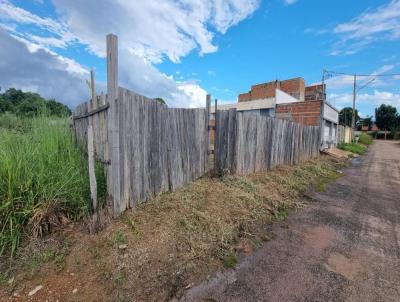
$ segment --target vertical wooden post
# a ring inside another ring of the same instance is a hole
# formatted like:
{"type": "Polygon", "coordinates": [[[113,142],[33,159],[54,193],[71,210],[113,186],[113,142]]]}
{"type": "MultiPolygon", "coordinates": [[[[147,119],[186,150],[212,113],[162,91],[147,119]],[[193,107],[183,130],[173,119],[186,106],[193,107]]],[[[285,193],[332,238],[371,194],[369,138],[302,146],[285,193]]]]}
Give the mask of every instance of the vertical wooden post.
{"type": "Polygon", "coordinates": [[[95,90],[95,78],[94,71],[92,68],[91,73],[91,83],[90,81],[91,87],[91,93],[92,109],[96,109],[98,106],[97,98],[95,90]]]}
{"type": "Polygon", "coordinates": [[[217,158],[216,149],[216,141],[218,133],[217,118],[217,99],[215,99],[214,108],[215,108],[214,112],[214,136],[213,157],[213,168],[214,172],[212,173],[215,173],[215,170],[217,166],[216,162],[217,158]]]}
{"type": "MultiPolygon", "coordinates": [[[[97,207],[98,203],[97,198],[97,184],[95,174],[95,162],[94,157],[95,159],[94,138],[94,117],[90,115],[89,119],[89,123],[87,133],[88,162],[89,174],[89,179],[91,196],[92,206],[94,213],[94,217],[97,217],[97,207]]],[[[92,110],[97,109],[97,97],[95,91],[95,87],[94,72],[92,68],[91,73],[90,87],[91,93],[91,99],[88,103],[88,113],[92,110]]]]}
{"type": "MultiPolygon", "coordinates": [[[[93,69],[91,69],[90,87],[91,93],[91,99],[90,104],[91,104],[88,109],[88,111],[94,110],[98,108],[98,104],[96,92],[95,87],[95,74],[93,69]]],[[[98,116],[96,113],[96,115],[89,117],[89,122],[92,126],[93,132],[93,138],[94,142],[99,142],[98,141],[98,139],[96,136],[98,132],[97,130],[98,122],[98,116]]],[[[96,144],[94,143],[94,154],[96,155],[97,150],[96,149],[96,144]]]]}
{"type": "Polygon", "coordinates": [[[207,129],[207,159],[205,165],[206,163],[206,171],[207,173],[210,169],[211,147],[211,138],[210,134],[211,134],[210,128],[211,124],[210,122],[211,118],[210,116],[211,104],[211,95],[209,94],[207,94],[206,99],[206,105],[207,123],[206,121],[207,129]]]}
{"type": "Polygon", "coordinates": [[[106,39],[107,49],[107,98],[110,106],[108,120],[108,128],[109,152],[111,161],[109,182],[107,186],[109,195],[113,202],[114,215],[118,215],[121,211],[120,206],[121,202],[120,177],[120,152],[119,133],[118,104],[117,100],[118,92],[118,39],[116,35],[112,34],[108,34],[106,39]]]}
{"type": "Polygon", "coordinates": [[[95,159],[94,150],[94,141],[93,130],[93,126],[89,123],[87,135],[88,137],[88,156],[89,176],[90,188],[92,203],[92,205],[94,213],[94,217],[97,217],[98,206],[97,197],[97,184],[95,174],[95,162],[94,157],[95,159]]]}

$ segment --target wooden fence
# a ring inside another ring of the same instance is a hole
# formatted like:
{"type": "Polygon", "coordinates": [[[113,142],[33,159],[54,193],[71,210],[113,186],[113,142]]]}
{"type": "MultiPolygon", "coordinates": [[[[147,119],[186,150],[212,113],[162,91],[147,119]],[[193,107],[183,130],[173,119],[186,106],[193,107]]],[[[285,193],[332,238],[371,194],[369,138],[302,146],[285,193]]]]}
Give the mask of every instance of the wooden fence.
{"type": "MultiPolygon", "coordinates": [[[[118,205],[114,202],[115,209],[120,212],[165,191],[173,190],[204,175],[208,169],[208,115],[206,109],[187,109],[169,108],[154,100],[120,87],[118,91],[117,99],[112,106],[113,114],[113,120],[117,122],[111,137],[118,135],[118,146],[112,145],[112,153],[118,152],[118,164],[111,159],[116,157],[111,154],[110,186],[118,186],[120,196],[118,205]]],[[[93,132],[96,157],[104,162],[108,162],[108,147],[109,143],[107,133],[107,124],[94,123],[93,132]]],[[[77,139],[81,144],[86,144],[88,121],[89,117],[75,119],[75,130],[77,139]]],[[[87,115],[88,103],[80,104],[74,113],[75,117],[87,115]]],[[[100,120],[103,116],[107,121],[107,110],[93,115],[100,120]]]]}
{"type": "Polygon", "coordinates": [[[96,214],[97,206],[97,185],[94,170],[94,159],[100,160],[105,166],[109,199],[113,202],[113,208],[115,215],[162,192],[175,189],[204,175],[213,167],[218,171],[230,171],[234,173],[248,173],[268,169],[281,164],[293,164],[317,154],[319,150],[319,127],[308,127],[290,122],[247,113],[239,113],[235,110],[217,111],[215,125],[215,139],[214,165],[210,167],[210,133],[214,128],[210,122],[211,96],[207,96],[206,109],[187,109],[169,108],[159,102],[118,86],[118,57],[117,36],[107,35],[107,94],[96,96],[93,70],[90,84],[91,100],[78,106],[73,115],[73,122],[77,143],[88,147],[90,184],[93,208],[96,214]]]}
{"type": "Polygon", "coordinates": [[[270,169],[278,165],[288,164],[290,165],[298,163],[319,154],[320,134],[320,127],[316,126],[305,126],[289,121],[262,116],[258,113],[244,112],[238,112],[234,109],[223,111],[217,111],[216,118],[215,163],[215,169],[220,173],[224,173],[228,172],[238,174],[247,174],[259,171],[270,169]]]}

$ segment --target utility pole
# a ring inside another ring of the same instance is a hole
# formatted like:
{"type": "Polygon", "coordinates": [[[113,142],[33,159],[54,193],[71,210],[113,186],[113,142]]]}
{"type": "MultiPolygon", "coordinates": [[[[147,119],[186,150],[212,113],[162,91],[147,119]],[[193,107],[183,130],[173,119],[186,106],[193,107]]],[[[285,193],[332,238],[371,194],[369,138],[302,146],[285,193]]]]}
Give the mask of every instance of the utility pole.
{"type": "Polygon", "coordinates": [[[356,93],[356,84],[357,78],[356,74],[354,74],[354,78],[353,93],[353,99],[352,116],[352,139],[354,142],[354,137],[355,119],[355,111],[356,93]]]}

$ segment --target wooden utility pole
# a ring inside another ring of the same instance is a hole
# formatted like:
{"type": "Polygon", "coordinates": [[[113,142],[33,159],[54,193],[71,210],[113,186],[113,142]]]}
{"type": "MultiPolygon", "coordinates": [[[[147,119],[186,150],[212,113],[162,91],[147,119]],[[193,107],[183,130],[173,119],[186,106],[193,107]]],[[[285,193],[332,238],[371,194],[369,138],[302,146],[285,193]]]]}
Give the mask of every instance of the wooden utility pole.
{"type": "Polygon", "coordinates": [[[352,128],[352,141],[354,141],[355,121],[355,111],[356,93],[356,80],[357,82],[356,74],[354,74],[353,94],[353,99],[352,116],[352,124],[351,122],[352,128]]]}

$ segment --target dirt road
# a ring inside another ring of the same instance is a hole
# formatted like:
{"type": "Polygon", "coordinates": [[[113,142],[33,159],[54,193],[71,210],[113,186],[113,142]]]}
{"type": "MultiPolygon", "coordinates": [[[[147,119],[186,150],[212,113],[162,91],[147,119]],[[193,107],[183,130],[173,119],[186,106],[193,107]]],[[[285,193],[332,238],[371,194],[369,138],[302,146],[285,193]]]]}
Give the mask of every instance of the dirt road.
{"type": "Polygon", "coordinates": [[[270,230],[276,234],[276,238],[266,243],[263,247],[240,263],[235,270],[218,274],[206,282],[189,290],[181,300],[186,301],[364,301],[400,301],[400,143],[377,141],[370,148],[369,152],[364,156],[354,160],[353,166],[344,171],[344,176],[327,188],[324,193],[311,193],[312,202],[310,206],[291,215],[286,222],[275,226],[270,230]]]}

